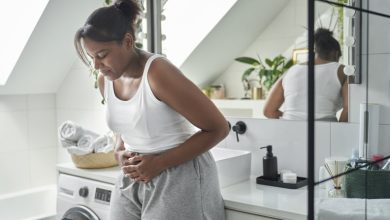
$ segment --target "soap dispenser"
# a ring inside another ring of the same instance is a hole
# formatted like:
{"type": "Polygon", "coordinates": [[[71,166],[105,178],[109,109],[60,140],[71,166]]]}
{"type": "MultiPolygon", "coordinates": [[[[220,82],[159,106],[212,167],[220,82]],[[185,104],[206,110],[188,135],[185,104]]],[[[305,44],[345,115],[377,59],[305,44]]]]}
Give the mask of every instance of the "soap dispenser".
{"type": "Polygon", "coordinates": [[[273,155],[272,150],[272,145],[269,145],[267,146],[259,148],[262,149],[266,148],[267,152],[266,156],[263,157],[263,178],[265,179],[274,180],[278,180],[277,158],[277,157],[273,155]]]}

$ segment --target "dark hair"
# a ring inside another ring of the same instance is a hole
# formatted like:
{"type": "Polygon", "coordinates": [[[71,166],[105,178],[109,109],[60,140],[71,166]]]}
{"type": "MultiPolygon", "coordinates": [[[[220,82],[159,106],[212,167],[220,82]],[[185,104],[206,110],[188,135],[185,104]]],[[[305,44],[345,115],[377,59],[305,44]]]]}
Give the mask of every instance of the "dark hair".
{"type": "Polygon", "coordinates": [[[319,57],[326,60],[331,60],[338,59],[342,56],[340,45],[337,40],[333,37],[333,32],[327,29],[321,28],[319,28],[315,31],[314,36],[315,52],[317,53],[319,57]],[[333,57],[335,56],[334,52],[338,52],[338,57],[333,57]]]}
{"type": "Polygon", "coordinates": [[[141,9],[137,1],[138,0],[116,0],[114,4],[109,6],[99,8],[94,11],[87,19],[83,27],[82,27],[75,33],[74,43],[79,56],[86,65],[90,65],[81,44],[81,38],[88,38],[95,41],[102,42],[106,42],[115,41],[119,43],[122,41],[126,33],[130,33],[135,41],[135,25],[137,21],[138,17],[141,13],[141,9]]]}

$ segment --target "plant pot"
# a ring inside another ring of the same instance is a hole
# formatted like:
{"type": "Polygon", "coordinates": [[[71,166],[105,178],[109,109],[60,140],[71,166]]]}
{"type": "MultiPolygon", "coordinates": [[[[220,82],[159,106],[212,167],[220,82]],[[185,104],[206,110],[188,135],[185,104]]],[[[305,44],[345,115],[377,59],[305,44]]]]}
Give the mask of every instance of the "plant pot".
{"type": "Polygon", "coordinates": [[[263,99],[264,97],[264,93],[262,87],[253,87],[251,90],[251,99],[257,100],[259,99],[263,99]]]}

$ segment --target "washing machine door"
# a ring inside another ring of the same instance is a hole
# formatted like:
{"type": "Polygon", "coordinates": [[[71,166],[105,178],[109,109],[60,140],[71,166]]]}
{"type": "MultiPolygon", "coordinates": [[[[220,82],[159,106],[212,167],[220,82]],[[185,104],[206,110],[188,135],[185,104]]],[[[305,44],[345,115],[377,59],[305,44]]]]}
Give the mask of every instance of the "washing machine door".
{"type": "Polygon", "coordinates": [[[83,206],[79,205],[81,206],[76,206],[72,208],[67,211],[66,212],[62,218],[62,220],[100,220],[98,216],[90,209],[84,206],[83,206]]]}

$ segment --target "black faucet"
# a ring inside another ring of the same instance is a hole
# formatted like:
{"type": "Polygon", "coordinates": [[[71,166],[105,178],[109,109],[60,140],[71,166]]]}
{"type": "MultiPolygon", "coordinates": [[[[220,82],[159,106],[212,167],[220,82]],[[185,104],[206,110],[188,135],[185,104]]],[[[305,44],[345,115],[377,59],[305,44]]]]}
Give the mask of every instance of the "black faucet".
{"type": "Polygon", "coordinates": [[[237,142],[239,142],[239,138],[238,134],[243,134],[245,133],[247,128],[246,124],[242,121],[238,121],[232,128],[232,129],[236,134],[237,142]]]}

